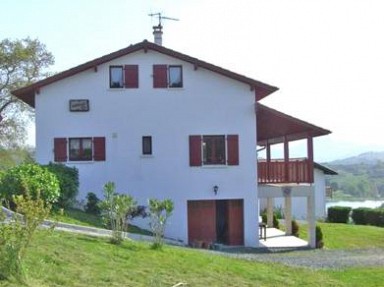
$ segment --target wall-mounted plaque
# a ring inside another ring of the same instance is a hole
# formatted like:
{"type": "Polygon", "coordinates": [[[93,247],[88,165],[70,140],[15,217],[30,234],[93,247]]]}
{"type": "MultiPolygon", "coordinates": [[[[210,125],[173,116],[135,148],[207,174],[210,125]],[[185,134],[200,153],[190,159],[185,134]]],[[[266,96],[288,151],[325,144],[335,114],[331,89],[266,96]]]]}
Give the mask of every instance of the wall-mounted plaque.
{"type": "Polygon", "coordinates": [[[70,100],[69,103],[69,107],[71,112],[85,112],[89,111],[89,100],[87,99],[77,99],[75,100],[70,100]]]}

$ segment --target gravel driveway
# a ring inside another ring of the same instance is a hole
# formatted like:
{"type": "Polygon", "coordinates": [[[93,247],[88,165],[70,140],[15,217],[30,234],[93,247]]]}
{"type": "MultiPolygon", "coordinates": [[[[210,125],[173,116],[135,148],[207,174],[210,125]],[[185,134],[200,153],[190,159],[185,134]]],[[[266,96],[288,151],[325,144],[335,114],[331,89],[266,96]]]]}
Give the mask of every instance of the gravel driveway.
{"type": "Polygon", "coordinates": [[[384,249],[380,248],[375,248],[371,249],[361,249],[339,250],[306,250],[272,253],[246,252],[237,253],[229,252],[217,252],[221,255],[253,261],[264,262],[275,262],[297,267],[304,267],[314,269],[339,269],[347,267],[368,266],[384,266],[384,249]]]}

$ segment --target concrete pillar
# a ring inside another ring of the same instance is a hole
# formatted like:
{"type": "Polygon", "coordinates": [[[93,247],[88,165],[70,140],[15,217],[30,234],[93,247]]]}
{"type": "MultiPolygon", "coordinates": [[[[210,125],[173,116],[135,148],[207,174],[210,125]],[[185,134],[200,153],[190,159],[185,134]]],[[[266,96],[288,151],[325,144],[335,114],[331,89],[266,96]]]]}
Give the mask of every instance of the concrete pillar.
{"type": "Polygon", "coordinates": [[[292,233],[292,198],[290,193],[284,196],[285,214],[285,219],[286,235],[291,235],[292,233]]]}
{"type": "Polygon", "coordinates": [[[310,247],[312,248],[316,248],[316,230],[315,209],[315,191],[314,186],[311,186],[311,190],[310,193],[307,198],[307,211],[308,231],[308,242],[310,247]]]}
{"type": "Polygon", "coordinates": [[[267,223],[268,227],[273,227],[273,212],[274,202],[274,198],[267,197],[267,223]]]}

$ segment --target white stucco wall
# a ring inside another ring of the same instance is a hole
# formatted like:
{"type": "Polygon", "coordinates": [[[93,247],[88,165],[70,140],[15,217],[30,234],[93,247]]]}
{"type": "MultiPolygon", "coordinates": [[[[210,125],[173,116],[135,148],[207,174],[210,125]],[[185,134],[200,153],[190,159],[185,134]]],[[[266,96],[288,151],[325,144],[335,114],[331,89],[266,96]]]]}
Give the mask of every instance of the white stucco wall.
{"type": "Polygon", "coordinates": [[[244,208],[245,244],[251,246],[257,245],[257,222],[258,216],[256,174],[256,117],[254,109],[255,97],[249,86],[200,68],[195,71],[193,65],[150,50],[146,53],[141,51],[116,59],[109,63],[98,66],[97,73],[92,69],[42,88],[36,98],[36,156],[39,163],[47,163],[53,160],[53,138],[58,137],[85,137],[106,136],[106,162],[67,162],[69,166],[76,166],[80,173],[80,189],[79,198],[83,200],[88,192],[94,192],[102,199],[102,186],[108,181],[115,181],[118,191],[130,194],[141,204],[146,205],[149,198],[171,198],[175,203],[175,209],[167,230],[167,235],[187,242],[187,200],[200,199],[244,199],[244,208]],[[239,134],[239,166],[209,167],[189,167],[189,135],[227,135],[239,134]],[[152,66],[153,64],[183,65],[183,89],[153,89],[152,66]],[[139,64],[139,89],[109,89],[109,65],[139,64]],[[69,99],[90,99],[90,112],[69,112],[69,99]],[[142,156],[142,136],[152,136],[153,156],[142,156]],[[218,194],[214,196],[213,189],[214,184],[219,186],[218,194]]]}

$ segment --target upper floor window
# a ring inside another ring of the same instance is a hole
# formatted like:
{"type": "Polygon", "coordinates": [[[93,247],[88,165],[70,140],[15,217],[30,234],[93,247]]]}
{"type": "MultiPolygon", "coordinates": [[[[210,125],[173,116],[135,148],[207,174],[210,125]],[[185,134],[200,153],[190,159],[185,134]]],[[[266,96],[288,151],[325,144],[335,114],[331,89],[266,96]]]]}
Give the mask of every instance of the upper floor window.
{"type": "Polygon", "coordinates": [[[183,87],[182,76],[182,66],[169,66],[169,87],[173,88],[175,87],[179,87],[177,88],[183,87]]]}
{"type": "Polygon", "coordinates": [[[110,88],[123,88],[123,66],[110,66],[110,88]]]}
{"type": "Polygon", "coordinates": [[[189,148],[190,166],[215,165],[239,165],[239,135],[202,135],[191,135],[189,138],[189,148]]]}
{"type": "Polygon", "coordinates": [[[225,140],[225,136],[203,136],[202,142],[203,156],[203,164],[206,165],[222,165],[226,164],[226,157],[225,140]]]}
{"type": "Polygon", "coordinates": [[[179,88],[183,87],[183,83],[182,66],[180,65],[169,65],[171,66],[163,65],[153,65],[153,87],[156,88],[179,88]]]}
{"type": "Polygon", "coordinates": [[[145,155],[152,155],[152,137],[150,136],[143,136],[142,139],[142,154],[145,155]]]}
{"type": "Polygon", "coordinates": [[[109,76],[110,82],[110,88],[138,88],[138,65],[128,65],[122,66],[110,66],[110,78],[109,76]]]}

